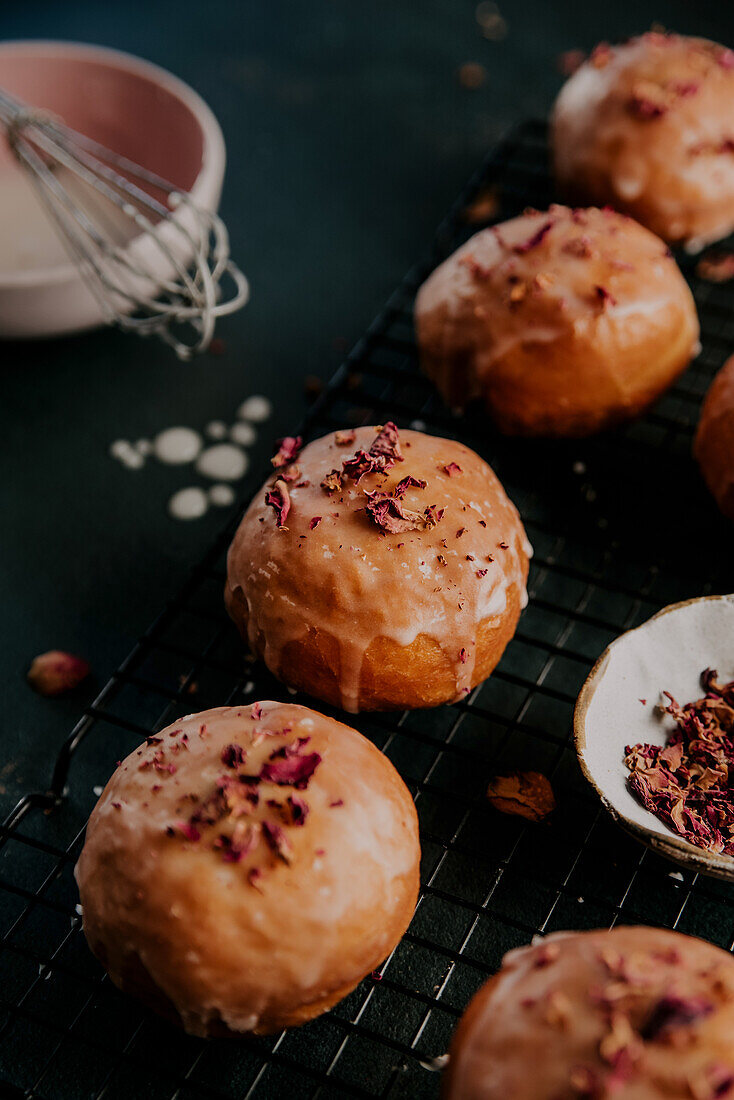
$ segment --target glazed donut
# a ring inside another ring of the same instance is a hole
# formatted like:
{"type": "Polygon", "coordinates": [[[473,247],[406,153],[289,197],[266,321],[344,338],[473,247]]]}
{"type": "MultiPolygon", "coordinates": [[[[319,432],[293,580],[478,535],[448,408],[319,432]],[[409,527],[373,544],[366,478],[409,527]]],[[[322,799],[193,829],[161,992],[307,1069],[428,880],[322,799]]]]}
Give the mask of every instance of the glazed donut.
{"type": "Polygon", "coordinates": [[[707,486],[722,513],[734,521],[734,355],[727,360],[715,377],[704,399],[694,441],[694,456],[698,463],[707,486]]]}
{"type": "Polygon", "coordinates": [[[619,46],[599,45],[562,88],[552,112],[551,137],[556,180],[563,194],[574,201],[611,205],[628,213],[665,240],[686,242],[692,250],[727,235],[734,227],[734,52],[712,42],[652,31],[619,46]]]}
{"type": "Polygon", "coordinates": [[[513,633],[526,598],[525,586],[530,548],[516,511],[490,467],[463,444],[407,430],[399,432],[393,423],[326,435],[295,456],[301,441],[290,439],[285,449],[290,462],[258,493],[244,516],[228,554],[225,600],[230,615],[253,651],[286,684],[350,711],[428,707],[462,698],[494,668],[513,633]]]}
{"type": "Polygon", "coordinates": [[[304,707],[265,702],[242,708],[225,706],[186,717],[151,738],[118,766],[93,811],[76,870],[87,942],[116,985],[198,1036],[263,1033],[310,1021],[346,995],[393,950],[410,922],[417,898],[420,853],[416,811],[409,792],[389,760],[355,730],[304,707]]]}
{"type": "Polygon", "coordinates": [[[611,931],[553,934],[535,946],[515,950],[506,955],[501,970],[479,990],[462,1018],[452,1041],[443,1094],[446,1100],[550,1100],[620,1096],[634,1100],[690,1100],[734,1095],[734,960],[728,952],[692,937],[651,927],[618,927],[611,931]]]}
{"type": "Polygon", "coordinates": [[[613,211],[553,206],[545,213],[535,211],[479,232],[433,272],[418,293],[415,315],[421,365],[451,407],[462,407],[473,398],[482,398],[501,431],[512,435],[583,436],[641,414],[687,366],[698,347],[698,321],[692,295],[664,244],[632,220],[613,211]]]}

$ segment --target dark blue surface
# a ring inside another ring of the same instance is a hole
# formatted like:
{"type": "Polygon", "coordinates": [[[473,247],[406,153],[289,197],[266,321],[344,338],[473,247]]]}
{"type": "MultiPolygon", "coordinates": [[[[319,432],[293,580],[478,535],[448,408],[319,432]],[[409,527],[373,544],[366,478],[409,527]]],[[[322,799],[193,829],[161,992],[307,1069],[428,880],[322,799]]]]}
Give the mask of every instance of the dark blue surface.
{"type": "Polygon", "coordinates": [[[640,31],[657,18],[674,28],[734,42],[732,6],[718,1],[600,5],[526,0],[505,5],[508,36],[498,43],[481,37],[472,2],[316,0],[310,3],[135,0],[124,5],[26,1],[0,11],[2,37],[53,37],[95,42],[129,50],[173,70],[206,97],[222,124],[230,156],[222,209],[231,232],[233,252],[252,280],[253,297],[246,311],[221,325],[227,353],[180,366],[164,348],[107,331],[56,343],[2,346],[1,448],[3,537],[0,541],[1,662],[4,730],[0,762],[0,807],[12,803],[20,790],[45,785],[53,756],[81,709],[79,699],[48,701],[34,696],[25,683],[25,669],[35,653],[57,646],[87,655],[102,682],[164,603],[224,520],[220,511],[186,526],[169,519],[164,508],[170,493],[191,479],[150,463],[140,474],[125,470],[107,455],[112,439],[148,437],[174,422],[201,428],[211,419],[232,420],[236,406],[250,393],[267,392],[277,407],[252,457],[263,465],[273,437],[300,419],[305,405],[303,379],[308,373],[328,377],[340,358],[340,346],[357,338],[408,265],[425,249],[436,223],[488,146],[516,119],[546,111],[560,82],[554,58],[562,50],[640,31]],[[470,59],[486,66],[487,82],[476,92],[461,87],[456,70],[470,59]]]}

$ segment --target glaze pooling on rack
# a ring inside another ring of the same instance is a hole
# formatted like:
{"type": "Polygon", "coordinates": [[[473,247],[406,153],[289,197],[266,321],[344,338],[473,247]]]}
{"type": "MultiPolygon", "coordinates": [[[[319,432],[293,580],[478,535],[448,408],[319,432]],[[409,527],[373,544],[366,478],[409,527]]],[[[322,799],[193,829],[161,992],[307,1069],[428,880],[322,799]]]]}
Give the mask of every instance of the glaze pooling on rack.
{"type": "Polygon", "coordinates": [[[515,587],[521,607],[526,604],[525,580],[530,547],[517,513],[490,467],[464,445],[407,430],[399,432],[403,458],[384,473],[368,473],[357,482],[346,477],[340,490],[328,494],[320,482],[360,448],[369,449],[378,428],[359,428],[347,446],[337,444],[338,432],[310,444],[296,460],[301,477],[288,487],[291,507],[282,528],[261,490],[255,497],[242,522],[229,555],[227,597],[229,605],[246,603],[246,633],[253,652],[261,652],[268,667],[279,676],[284,649],[313,631],[337,639],[339,658],[338,676],[341,705],[349,712],[358,711],[364,656],[377,638],[386,638],[405,648],[422,635],[435,640],[453,670],[456,700],[466,696],[473,682],[479,624],[500,619],[506,611],[510,589],[515,587]],[[421,514],[431,506],[442,516],[434,526],[394,533],[386,533],[367,515],[365,492],[391,492],[407,476],[426,483],[424,488],[409,486],[400,498],[405,508],[421,514]]]}

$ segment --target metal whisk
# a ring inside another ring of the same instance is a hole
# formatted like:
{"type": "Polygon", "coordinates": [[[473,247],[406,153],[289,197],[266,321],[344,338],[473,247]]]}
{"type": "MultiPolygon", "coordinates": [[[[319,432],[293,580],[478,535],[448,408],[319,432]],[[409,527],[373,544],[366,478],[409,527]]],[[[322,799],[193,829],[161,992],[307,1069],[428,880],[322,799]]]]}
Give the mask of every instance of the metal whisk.
{"type": "Polygon", "coordinates": [[[171,183],[75,131],[47,111],[33,109],[0,88],[0,125],[4,125],[10,146],[22,167],[27,170],[56,228],[108,322],[143,336],[156,335],[170,345],[181,359],[187,359],[209,346],[217,317],[234,312],[245,304],[250,293],[246,277],[229,258],[229,240],[225,225],[217,215],[201,209],[171,183]],[[116,242],[97,199],[97,194],[115,206],[132,232],[116,242]],[[60,167],[80,182],[71,187],[58,177],[60,167]],[[147,185],[163,196],[162,202],[138,184],[147,185]],[[230,287],[226,296],[222,286],[225,279],[230,287]]]}

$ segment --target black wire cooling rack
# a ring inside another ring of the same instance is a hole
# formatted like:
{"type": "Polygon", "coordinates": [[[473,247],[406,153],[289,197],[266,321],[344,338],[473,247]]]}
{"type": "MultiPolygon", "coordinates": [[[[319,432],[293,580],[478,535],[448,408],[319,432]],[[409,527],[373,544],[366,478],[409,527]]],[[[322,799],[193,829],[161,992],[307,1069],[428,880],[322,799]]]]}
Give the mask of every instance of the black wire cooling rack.
{"type": "Polygon", "coordinates": [[[497,671],[463,703],[424,712],[361,716],[353,723],[395,762],[415,797],[422,827],[422,893],[412,926],[377,978],[367,979],[333,1011],[304,1027],[266,1039],[208,1042],[187,1037],[116,991],[84,945],[73,876],[86,818],[115,764],[149,733],[188,711],[284,695],[262,666],[244,666],[241,646],[222,609],[224,558],[234,522],[85,713],[57,760],[49,791],[26,796],[0,832],[0,1076],[8,1096],[50,1100],[195,1100],[245,1098],[436,1097],[440,1084],[436,1065],[469,998],[510,949],[548,931],[648,922],[699,935],[730,949],[734,942],[734,889],[683,870],[644,849],[612,823],[580,776],[570,739],[573,703],[591,664],[610,640],[670,601],[731,588],[730,537],[703,488],[690,457],[692,430],[707,383],[734,343],[734,313],[727,288],[697,281],[692,263],[682,262],[694,288],[703,327],[703,354],[649,416],[622,431],[583,443],[512,442],[496,436],[480,415],[453,419],[417,369],[411,322],[413,293],[433,265],[476,229],[477,196],[499,196],[501,218],[551,201],[544,123],[524,123],[490,156],[439,230],[431,258],[411,271],[312,410],[304,429],[310,437],[349,424],[386,420],[460,438],[490,460],[519,508],[535,548],[528,607],[497,671]],[[492,811],[484,795],[489,776],[518,769],[542,770],[554,784],[558,807],[548,822],[537,826],[492,811]]]}

